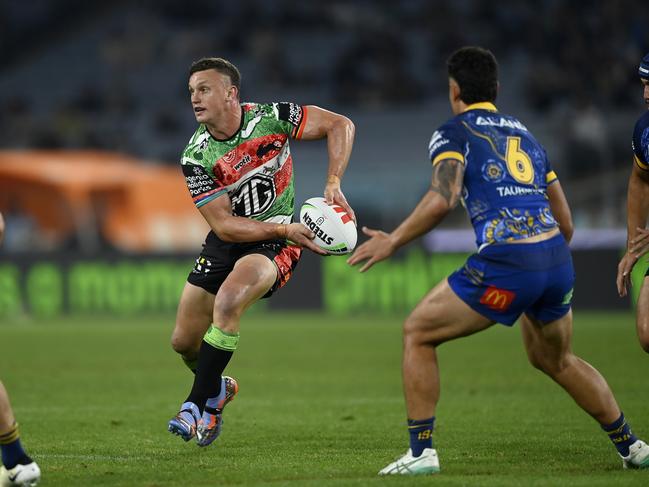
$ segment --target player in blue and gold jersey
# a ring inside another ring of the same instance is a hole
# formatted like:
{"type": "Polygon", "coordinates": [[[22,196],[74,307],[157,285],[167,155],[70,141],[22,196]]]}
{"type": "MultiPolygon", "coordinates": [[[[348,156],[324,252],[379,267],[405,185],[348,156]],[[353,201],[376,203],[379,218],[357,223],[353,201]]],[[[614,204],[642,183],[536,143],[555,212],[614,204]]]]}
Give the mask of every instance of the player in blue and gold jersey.
{"type": "MultiPolygon", "coordinates": [[[[0,486],[36,486],[40,480],[41,474],[39,467],[24,450],[21,443],[18,425],[12,410],[8,394],[2,382],[0,380],[0,486]]],[[[5,226],[2,214],[0,214],[0,244],[3,239],[5,226]]]]}
{"type": "Polygon", "coordinates": [[[410,216],[391,233],[363,228],[370,239],[359,247],[349,260],[352,265],[364,262],[361,272],[393,254],[396,249],[433,228],[462,200],[475,231],[478,252],[469,257],[465,265],[431,290],[417,306],[404,323],[403,377],[411,448],[401,457],[380,471],[380,475],[436,473],[440,471],[438,456],[431,442],[440,387],[436,348],[444,342],[481,331],[498,322],[510,326],[520,318],[523,339],[530,362],[564,388],[580,406],[601,425],[615,445],[627,468],[649,467],[649,447],[633,435],[609,387],[599,372],[571,352],[572,315],[570,306],[574,281],[573,263],[567,243],[573,232],[569,207],[556,175],[551,169],[544,149],[523,124],[515,118],[498,112],[494,104],[498,88],[496,60],[491,52],[477,47],[465,47],[452,54],[448,61],[450,105],[455,116],[433,133],[428,149],[433,169],[432,186],[410,216]]]}
{"type": "MultiPolygon", "coordinates": [[[[618,266],[617,283],[618,292],[622,297],[626,295],[630,282],[631,271],[640,257],[649,251],[649,230],[645,228],[649,215],[649,109],[636,121],[632,141],[632,146],[634,162],[628,185],[627,204],[627,228],[628,232],[627,251],[618,266]]],[[[642,348],[649,353],[649,269],[645,275],[638,299],[636,325],[638,337],[642,348]]],[[[645,102],[649,107],[649,53],[643,57],[638,72],[643,88],[643,97],[645,102]]]]}

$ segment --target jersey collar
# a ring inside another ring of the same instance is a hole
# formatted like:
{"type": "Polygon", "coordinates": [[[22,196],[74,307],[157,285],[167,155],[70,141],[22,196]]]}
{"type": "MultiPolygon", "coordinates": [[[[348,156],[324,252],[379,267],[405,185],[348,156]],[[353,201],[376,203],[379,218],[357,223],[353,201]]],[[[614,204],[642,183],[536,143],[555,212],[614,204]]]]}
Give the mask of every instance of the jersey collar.
{"type": "Polygon", "coordinates": [[[471,110],[479,109],[497,112],[498,111],[496,107],[493,103],[489,102],[480,102],[468,105],[464,112],[471,110]]]}

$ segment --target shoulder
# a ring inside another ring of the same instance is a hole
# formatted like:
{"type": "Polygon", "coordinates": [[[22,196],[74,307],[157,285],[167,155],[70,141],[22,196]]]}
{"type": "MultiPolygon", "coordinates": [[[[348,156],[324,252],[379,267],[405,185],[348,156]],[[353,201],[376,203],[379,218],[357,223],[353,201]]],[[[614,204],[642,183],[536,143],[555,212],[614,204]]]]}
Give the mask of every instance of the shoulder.
{"type": "Polygon", "coordinates": [[[463,129],[457,117],[454,117],[437,128],[433,133],[429,142],[428,148],[431,153],[437,150],[446,144],[457,141],[457,139],[462,137],[463,129]]]}
{"type": "Polygon", "coordinates": [[[649,149],[649,110],[647,110],[636,122],[633,133],[632,144],[633,150],[637,153],[641,153],[645,150],[649,149]]]}
{"type": "Polygon", "coordinates": [[[454,117],[436,129],[432,135],[428,145],[429,158],[434,161],[447,156],[451,153],[452,157],[463,159],[464,156],[460,157],[463,151],[462,147],[465,139],[464,130],[459,121],[458,117],[454,117]]]}
{"type": "Polygon", "coordinates": [[[210,139],[210,135],[206,128],[203,124],[200,124],[191,137],[182,152],[181,160],[181,164],[200,164],[200,162],[195,159],[195,153],[204,151],[207,147],[210,139]]]}
{"type": "Polygon", "coordinates": [[[643,132],[648,128],[649,128],[649,110],[646,110],[644,114],[640,117],[638,119],[636,122],[634,129],[634,134],[638,133],[639,134],[643,132]]]}

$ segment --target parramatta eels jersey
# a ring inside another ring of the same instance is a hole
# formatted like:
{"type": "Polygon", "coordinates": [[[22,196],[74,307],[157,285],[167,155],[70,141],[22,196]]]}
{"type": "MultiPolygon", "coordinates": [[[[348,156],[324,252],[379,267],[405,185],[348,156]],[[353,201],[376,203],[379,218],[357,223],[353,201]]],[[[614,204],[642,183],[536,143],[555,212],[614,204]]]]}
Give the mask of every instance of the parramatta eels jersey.
{"type": "Polygon", "coordinates": [[[268,222],[287,223],[291,221],[294,209],[294,181],[291,155],[288,141],[289,137],[300,139],[306,123],[307,108],[299,105],[284,102],[267,104],[241,103],[242,115],[240,129],[228,140],[218,140],[211,136],[205,125],[200,125],[183,151],[181,162],[187,185],[195,205],[199,207],[226,193],[230,196],[233,215],[268,222]]]}
{"type": "Polygon", "coordinates": [[[643,116],[638,119],[635,126],[632,141],[632,147],[634,154],[634,160],[638,167],[646,171],[649,171],[649,109],[643,116]]]}
{"type": "Polygon", "coordinates": [[[460,159],[465,167],[463,183],[462,202],[468,213],[475,231],[478,248],[497,242],[509,242],[533,236],[550,230],[559,226],[551,212],[546,192],[547,186],[558,179],[549,164],[545,150],[522,123],[513,117],[499,113],[492,103],[483,102],[470,105],[467,110],[451,119],[434,132],[429,144],[429,155],[434,166],[446,158],[460,159]]]}

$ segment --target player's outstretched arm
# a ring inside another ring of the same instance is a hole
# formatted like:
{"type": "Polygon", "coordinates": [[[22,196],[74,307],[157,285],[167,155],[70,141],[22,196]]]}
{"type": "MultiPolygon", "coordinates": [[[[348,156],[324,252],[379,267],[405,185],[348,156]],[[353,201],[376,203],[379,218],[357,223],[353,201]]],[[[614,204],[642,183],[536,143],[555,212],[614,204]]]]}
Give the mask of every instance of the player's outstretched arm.
{"type": "Polygon", "coordinates": [[[627,251],[619,263],[616,282],[619,295],[623,297],[627,294],[630,283],[631,272],[638,259],[649,251],[649,232],[644,230],[649,216],[649,171],[644,171],[634,164],[629,180],[627,196],[627,251]]]}
{"type": "Polygon", "coordinates": [[[384,232],[363,227],[363,232],[371,238],[357,248],[347,262],[352,266],[362,262],[366,263],[361,267],[360,272],[366,271],[376,263],[389,257],[400,247],[436,227],[443,219],[459,202],[462,189],[464,170],[462,162],[456,159],[445,159],[434,165],[433,176],[430,190],[425,194],[411,214],[390,234],[384,232]]]}
{"type": "Polygon", "coordinates": [[[341,180],[348,164],[351,154],[355,132],[355,127],[352,121],[344,116],[309,104],[306,108],[308,114],[305,127],[301,136],[301,140],[314,140],[327,137],[328,156],[329,160],[328,175],[324,192],[324,197],[327,203],[341,205],[356,223],[356,217],[340,188],[341,180]]]}
{"type": "Polygon", "coordinates": [[[2,213],[0,213],[0,244],[2,243],[4,235],[5,229],[5,224],[4,219],[2,213]]]}
{"type": "Polygon", "coordinates": [[[570,208],[566,197],[558,179],[557,179],[548,186],[547,191],[551,210],[553,215],[559,224],[560,230],[566,241],[570,242],[574,232],[574,230],[570,208]]]}
{"type": "Polygon", "coordinates": [[[278,239],[286,239],[301,247],[305,247],[321,255],[328,255],[325,251],[313,243],[314,233],[301,223],[279,224],[261,222],[248,218],[232,215],[231,201],[227,193],[222,195],[200,207],[199,211],[219,238],[226,242],[251,242],[278,239]]]}

